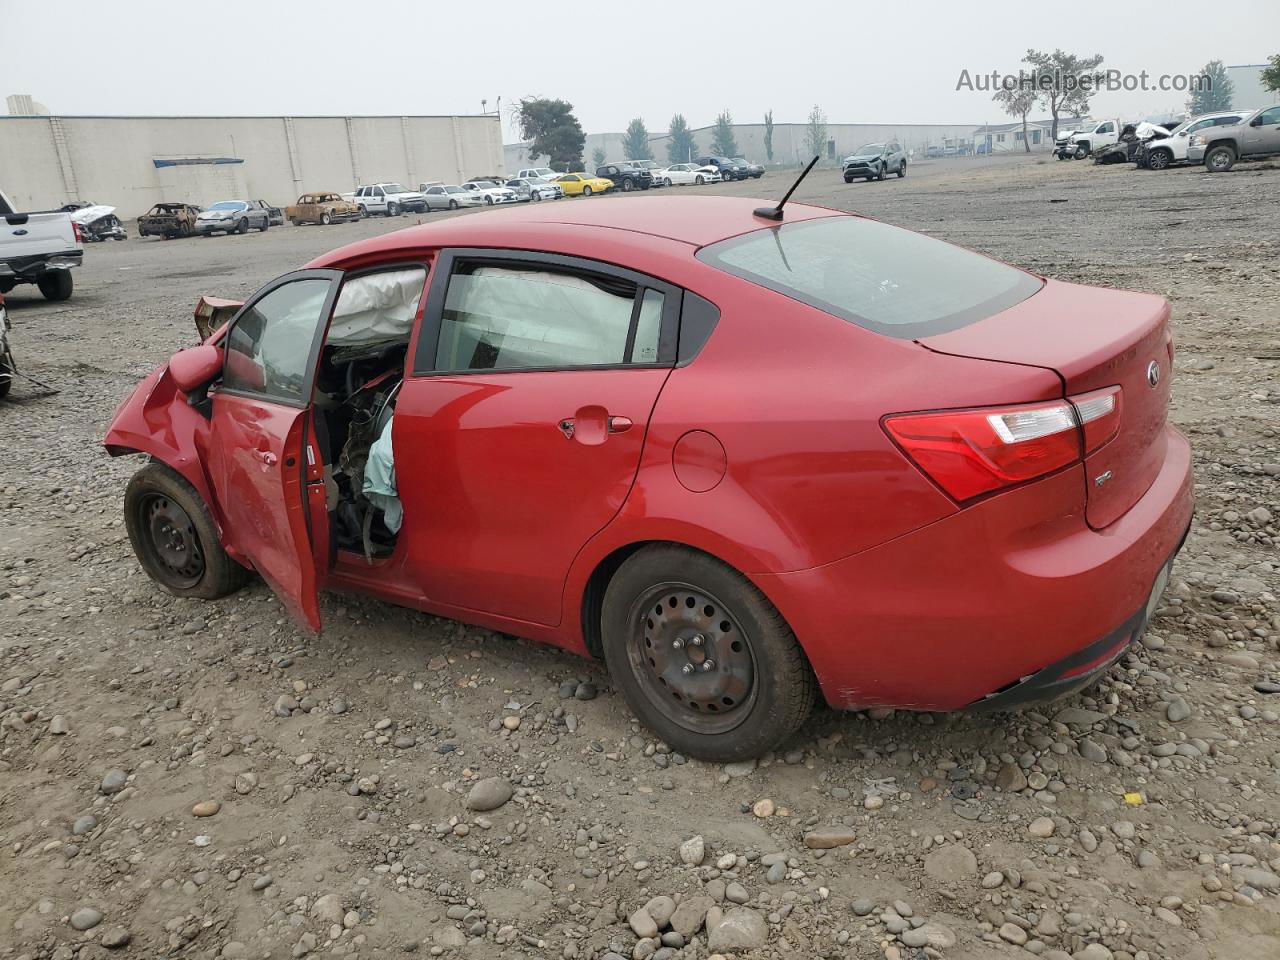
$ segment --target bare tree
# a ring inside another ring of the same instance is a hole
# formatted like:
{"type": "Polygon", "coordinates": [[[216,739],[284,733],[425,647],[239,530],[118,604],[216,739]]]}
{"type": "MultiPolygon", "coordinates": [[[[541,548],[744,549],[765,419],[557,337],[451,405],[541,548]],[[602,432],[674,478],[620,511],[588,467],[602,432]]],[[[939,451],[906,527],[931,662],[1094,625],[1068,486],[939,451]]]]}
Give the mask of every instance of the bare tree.
{"type": "Polygon", "coordinates": [[[1022,138],[1026,152],[1030,153],[1030,141],[1027,128],[1027,116],[1039,99],[1035,91],[1028,86],[1017,85],[1011,88],[1003,88],[994,94],[993,100],[998,103],[1007,114],[1022,119],[1022,138]]]}
{"type": "Polygon", "coordinates": [[[815,103],[808,117],[805,143],[809,154],[821,156],[825,153],[827,142],[827,117],[825,112],[815,103]]]}

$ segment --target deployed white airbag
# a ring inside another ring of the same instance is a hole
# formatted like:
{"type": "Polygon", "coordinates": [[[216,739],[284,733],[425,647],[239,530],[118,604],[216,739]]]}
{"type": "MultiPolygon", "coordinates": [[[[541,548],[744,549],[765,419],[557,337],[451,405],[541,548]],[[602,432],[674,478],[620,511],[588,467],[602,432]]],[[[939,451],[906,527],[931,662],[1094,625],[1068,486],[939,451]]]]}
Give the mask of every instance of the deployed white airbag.
{"type": "Polygon", "coordinates": [[[396,481],[392,440],[392,426],[395,416],[389,416],[381,432],[370,447],[363,477],[362,492],[371,503],[383,511],[383,522],[392,533],[397,533],[402,525],[403,514],[396,481]]]}
{"type": "Polygon", "coordinates": [[[425,268],[384,271],[356,277],[343,283],[331,321],[327,342],[334,346],[348,346],[408,338],[416,315],[425,280],[425,268]]]}

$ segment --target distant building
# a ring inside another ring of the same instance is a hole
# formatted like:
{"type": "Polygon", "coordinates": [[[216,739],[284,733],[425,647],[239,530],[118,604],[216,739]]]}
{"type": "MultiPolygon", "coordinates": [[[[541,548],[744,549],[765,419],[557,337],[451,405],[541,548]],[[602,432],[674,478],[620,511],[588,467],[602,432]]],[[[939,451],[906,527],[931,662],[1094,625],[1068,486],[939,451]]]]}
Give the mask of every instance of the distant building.
{"type": "Polygon", "coordinates": [[[1269,91],[1264,88],[1261,77],[1262,71],[1266,68],[1266,64],[1226,66],[1227,75],[1233,86],[1232,108],[1253,110],[1280,103],[1280,92],[1269,91]]]}
{"type": "MultiPolygon", "coordinates": [[[[1019,120],[1009,123],[984,125],[973,130],[972,137],[977,152],[982,153],[1026,152],[1023,123],[1019,120]]],[[[1052,118],[1027,120],[1025,135],[1032,152],[1052,150],[1054,145],[1052,118]]],[[[1058,123],[1058,134],[1078,128],[1088,122],[1087,118],[1071,117],[1060,117],[1058,123]]]]}
{"type": "Polygon", "coordinates": [[[454,116],[303,116],[201,117],[54,116],[37,114],[0,116],[0,183],[19,209],[51,209],[75,200],[114,205],[122,217],[135,217],[160,201],[208,204],[224,199],[259,198],[282,207],[306,191],[348,191],[365,182],[396,181],[412,188],[425,181],[462,182],[474,176],[502,172],[501,121],[497,114],[454,116]]]}

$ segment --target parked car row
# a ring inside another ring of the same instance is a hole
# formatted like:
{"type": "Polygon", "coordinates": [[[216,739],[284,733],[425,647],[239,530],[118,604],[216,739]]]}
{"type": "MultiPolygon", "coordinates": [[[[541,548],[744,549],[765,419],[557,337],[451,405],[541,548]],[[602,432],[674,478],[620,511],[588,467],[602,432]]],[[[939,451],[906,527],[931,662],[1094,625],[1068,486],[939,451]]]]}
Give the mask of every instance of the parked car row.
{"type": "Polygon", "coordinates": [[[1280,104],[1253,110],[1230,110],[1192,117],[1170,129],[1144,122],[1124,123],[1115,118],[1099,121],[1079,131],[1073,131],[1056,140],[1054,154],[1060,159],[1082,159],[1091,156],[1099,163],[1131,162],[1148,169],[1161,170],[1180,164],[1204,165],[1209,173],[1227,172],[1241,159],[1257,159],[1280,155],[1280,104]]]}

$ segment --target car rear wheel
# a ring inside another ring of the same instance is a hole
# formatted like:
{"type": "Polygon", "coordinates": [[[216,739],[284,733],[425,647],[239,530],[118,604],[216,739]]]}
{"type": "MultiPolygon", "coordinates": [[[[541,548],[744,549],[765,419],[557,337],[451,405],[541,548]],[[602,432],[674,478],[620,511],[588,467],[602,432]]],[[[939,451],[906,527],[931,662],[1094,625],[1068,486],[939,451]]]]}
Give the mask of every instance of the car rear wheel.
{"type": "Polygon", "coordinates": [[[270,217],[264,220],[260,228],[260,232],[265,233],[269,229],[270,225],[270,217]]]}
{"type": "Polygon", "coordinates": [[[165,465],[153,462],[139,470],[128,484],[125,495],[125,522],[131,543],[143,570],[159,585],[174,596],[216,599],[232,593],[246,582],[249,572],[231,559],[222,548],[206,504],[195,489],[179,474],[165,465]]]}
{"type": "Polygon", "coordinates": [[[604,600],[602,621],[604,654],[612,676],[641,721],[676,750],[711,761],[728,762],[756,757],[775,747],[803,724],[817,699],[816,679],[796,638],[777,610],[745,577],[715,559],[684,547],[672,545],[644,547],[622,564],[609,583],[604,600]]]}
{"type": "Polygon", "coordinates": [[[46,272],[37,277],[37,286],[41,293],[47,300],[56,302],[68,300],[72,295],[74,283],[70,270],[62,269],[46,272]]]}
{"type": "Polygon", "coordinates": [[[907,165],[904,159],[900,164],[897,171],[897,176],[901,178],[905,177],[906,173],[906,169],[907,165]]]}
{"type": "Polygon", "coordinates": [[[1229,172],[1237,161],[1235,152],[1231,147],[1223,145],[1215,147],[1209,150],[1204,157],[1204,164],[1209,173],[1229,172]]]}

